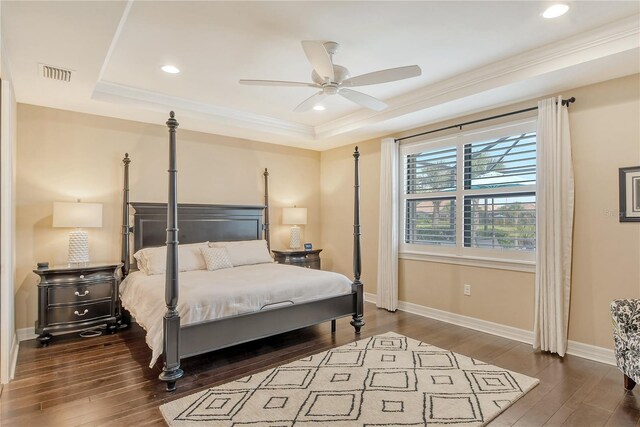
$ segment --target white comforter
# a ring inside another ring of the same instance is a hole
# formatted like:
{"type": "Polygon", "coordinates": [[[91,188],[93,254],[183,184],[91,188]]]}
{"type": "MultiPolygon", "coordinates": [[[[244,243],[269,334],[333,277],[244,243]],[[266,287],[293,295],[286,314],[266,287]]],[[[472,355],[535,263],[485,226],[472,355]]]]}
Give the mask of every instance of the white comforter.
{"type": "MultiPolygon", "coordinates": [[[[273,263],[242,266],[214,271],[200,270],[179,273],[179,298],[178,309],[182,325],[221,318],[275,307],[277,303],[298,303],[351,293],[351,281],[341,274],[273,263]]],[[[154,275],[148,276],[141,272],[133,272],[120,284],[120,292],[123,305],[147,332],[146,341],[152,351],[151,368],[163,351],[163,331],[162,318],[166,310],[164,297],[165,293],[165,275],[154,275]]]]}

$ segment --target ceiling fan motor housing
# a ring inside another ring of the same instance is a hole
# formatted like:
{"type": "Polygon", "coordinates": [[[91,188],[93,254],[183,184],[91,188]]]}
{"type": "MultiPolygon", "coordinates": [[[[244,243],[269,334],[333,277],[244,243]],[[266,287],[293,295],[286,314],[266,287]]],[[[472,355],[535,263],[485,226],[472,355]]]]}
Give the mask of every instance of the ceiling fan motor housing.
{"type": "Polygon", "coordinates": [[[334,75],[334,79],[332,82],[328,82],[323,78],[318,75],[314,69],[311,76],[313,81],[319,85],[323,85],[327,83],[333,83],[340,84],[351,76],[347,68],[339,65],[333,64],[334,75]]]}
{"type": "Polygon", "coordinates": [[[338,94],[339,90],[339,89],[338,85],[330,83],[323,86],[323,90],[324,94],[329,95],[333,95],[338,94]]]}

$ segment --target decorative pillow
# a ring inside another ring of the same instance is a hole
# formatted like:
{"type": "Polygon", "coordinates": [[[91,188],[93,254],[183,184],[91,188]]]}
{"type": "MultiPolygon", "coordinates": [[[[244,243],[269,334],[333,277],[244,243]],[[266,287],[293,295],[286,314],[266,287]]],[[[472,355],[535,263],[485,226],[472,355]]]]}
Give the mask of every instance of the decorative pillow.
{"type": "MultiPolygon", "coordinates": [[[[138,269],[149,275],[165,274],[166,270],[166,246],[160,246],[162,247],[145,248],[135,253],[134,257],[137,261],[138,269]]],[[[202,247],[207,247],[208,242],[201,243],[178,245],[178,259],[179,271],[206,270],[206,264],[203,256],[199,249],[202,247]]]]}
{"type": "Polygon", "coordinates": [[[228,254],[226,248],[207,247],[201,247],[200,250],[203,256],[206,263],[207,270],[213,271],[221,269],[232,268],[233,266],[228,254]]]}
{"type": "Polygon", "coordinates": [[[249,241],[225,242],[210,242],[208,246],[218,248],[225,248],[234,267],[237,266],[266,263],[270,263],[274,262],[267,248],[266,240],[247,240],[249,241]]]}
{"type": "Polygon", "coordinates": [[[143,251],[148,248],[146,248],[136,252],[133,256],[136,262],[138,270],[143,272],[144,274],[149,275],[146,265],[146,259],[143,254],[143,251]]]}

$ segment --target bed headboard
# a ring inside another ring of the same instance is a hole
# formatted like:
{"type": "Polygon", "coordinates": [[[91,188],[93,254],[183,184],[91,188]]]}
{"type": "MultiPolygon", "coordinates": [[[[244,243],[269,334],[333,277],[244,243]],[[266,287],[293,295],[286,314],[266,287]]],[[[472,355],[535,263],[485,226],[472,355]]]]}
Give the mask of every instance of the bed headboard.
{"type": "MultiPolygon", "coordinates": [[[[207,204],[177,204],[178,232],[177,240],[183,244],[212,241],[266,240],[268,250],[270,248],[269,209],[268,184],[269,173],[266,167],[263,172],[265,205],[229,205],[207,204]]],[[[144,247],[162,246],[167,243],[168,211],[168,203],[129,202],[129,171],[131,160],[127,152],[122,160],[123,171],[122,238],[121,256],[124,276],[129,274],[132,254],[144,247]],[[133,228],[130,223],[130,207],[134,208],[133,228]],[[130,237],[133,233],[133,253],[130,249],[130,237]]]]}
{"type": "MultiPolygon", "coordinates": [[[[178,204],[178,226],[179,230],[178,239],[180,244],[196,243],[206,241],[223,241],[256,240],[262,239],[263,228],[262,221],[265,206],[246,206],[202,204],[178,204]]],[[[146,247],[159,246],[166,244],[167,212],[167,203],[143,203],[131,202],[130,206],[134,208],[134,252],[146,247]]]]}

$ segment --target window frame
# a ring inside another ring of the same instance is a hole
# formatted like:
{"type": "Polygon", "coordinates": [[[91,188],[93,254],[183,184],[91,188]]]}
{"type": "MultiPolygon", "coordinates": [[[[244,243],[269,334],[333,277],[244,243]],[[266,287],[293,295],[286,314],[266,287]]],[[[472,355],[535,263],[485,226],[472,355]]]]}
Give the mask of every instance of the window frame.
{"type": "Polygon", "coordinates": [[[411,259],[421,259],[431,261],[460,264],[486,266],[522,271],[532,271],[535,267],[535,251],[526,251],[464,247],[464,206],[465,196],[487,195],[492,196],[526,194],[536,192],[536,185],[510,186],[486,189],[464,189],[465,176],[464,151],[466,145],[521,133],[536,132],[537,119],[533,117],[460,132],[441,137],[432,138],[401,144],[399,148],[398,183],[399,187],[398,202],[399,252],[400,258],[411,259]],[[413,199],[436,199],[439,198],[455,198],[456,210],[456,245],[428,245],[405,243],[405,230],[407,220],[406,201],[413,199]],[[452,147],[456,147],[456,191],[442,191],[414,194],[406,194],[407,167],[406,155],[452,147]]]}

